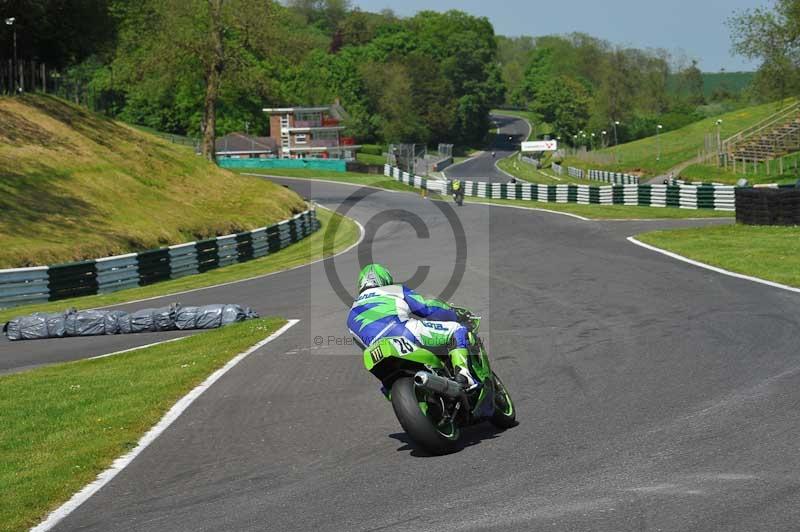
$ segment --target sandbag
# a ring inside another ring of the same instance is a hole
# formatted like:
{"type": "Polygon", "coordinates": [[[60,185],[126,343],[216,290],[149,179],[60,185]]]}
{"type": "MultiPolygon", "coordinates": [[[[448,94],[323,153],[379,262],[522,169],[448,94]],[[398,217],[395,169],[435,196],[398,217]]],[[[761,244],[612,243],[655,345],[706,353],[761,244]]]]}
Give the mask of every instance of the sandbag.
{"type": "Polygon", "coordinates": [[[188,330],[197,328],[197,323],[200,307],[194,306],[186,306],[188,307],[179,306],[176,310],[174,317],[176,328],[180,330],[188,330]]]}
{"type": "Polygon", "coordinates": [[[238,305],[212,305],[183,307],[176,303],[169,307],[143,309],[130,313],[112,310],[95,310],[77,311],[71,308],[60,314],[37,313],[13,319],[4,325],[3,331],[10,340],[18,340],[120,334],[196,329],[213,329],[232,323],[260,317],[252,309],[238,305]]]}
{"type": "Polygon", "coordinates": [[[202,306],[198,308],[196,313],[195,326],[196,329],[208,329],[217,328],[232,323],[257,318],[258,314],[248,307],[245,309],[238,305],[227,305],[218,304],[202,306]]]}
{"type": "Polygon", "coordinates": [[[4,325],[3,331],[10,341],[23,340],[57,338],[66,336],[65,317],[66,313],[36,313],[26,316],[19,317],[11,320],[4,325]]]}
{"type": "Polygon", "coordinates": [[[174,306],[151,309],[144,309],[136,311],[130,314],[130,333],[167,331],[176,329],[174,317],[174,306]]]}
{"type": "MultiPolygon", "coordinates": [[[[95,310],[86,310],[84,311],[73,311],[66,314],[66,335],[71,337],[84,336],[94,336],[106,334],[106,316],[109,311],[95,310]]],[[[114,335],[114,332],[109,333],[114,335]]]]}

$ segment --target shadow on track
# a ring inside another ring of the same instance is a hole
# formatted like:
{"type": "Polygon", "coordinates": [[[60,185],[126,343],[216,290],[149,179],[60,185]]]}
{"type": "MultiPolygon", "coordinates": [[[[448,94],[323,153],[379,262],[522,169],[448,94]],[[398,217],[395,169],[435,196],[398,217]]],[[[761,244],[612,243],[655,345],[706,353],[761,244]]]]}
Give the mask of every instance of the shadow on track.
{"type": "MultiPolygon", "coordinates": [[[[497,428],[489,423],[480,423],[480,424],[467,427],[461,429],[462,433],[455,454],[467,447],[478,444],[485,440],[495,439],[505,431],[497,428]]],[[[434,458],[439,456],[427,452],[414,443],[405,432],[399,432],[398,433],[388,434],[390,438],[397,440],[403,444],[397,450],[397,452],[410,451],[409,455],[418,458],[434,458]]]]}

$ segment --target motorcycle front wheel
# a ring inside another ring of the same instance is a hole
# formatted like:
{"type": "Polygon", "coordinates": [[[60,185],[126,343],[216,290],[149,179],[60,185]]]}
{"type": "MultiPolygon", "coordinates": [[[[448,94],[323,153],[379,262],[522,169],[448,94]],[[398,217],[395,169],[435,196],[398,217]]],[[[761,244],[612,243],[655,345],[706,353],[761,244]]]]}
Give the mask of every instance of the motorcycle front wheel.
{"type": "Polygon", "coordinates": [[[495,411],[490,420],[493,425],[500,429],[507,429],[516,426],[516,410],[514,404],[508,391],[498,376],[493,371],[492,376],[495,383],[495,411]]]}
{"type": "Polygon", "coordinates": [[[459,426],[451,420],[446,419],[439,398],[416,387],[411,377],[404,377],[399,379],[392,385],[391,400],[394,411],[402,427],[411,439],[430,453],[439,455],[451,453],[456,450],[456,445],[460,436],[459,426]]]}

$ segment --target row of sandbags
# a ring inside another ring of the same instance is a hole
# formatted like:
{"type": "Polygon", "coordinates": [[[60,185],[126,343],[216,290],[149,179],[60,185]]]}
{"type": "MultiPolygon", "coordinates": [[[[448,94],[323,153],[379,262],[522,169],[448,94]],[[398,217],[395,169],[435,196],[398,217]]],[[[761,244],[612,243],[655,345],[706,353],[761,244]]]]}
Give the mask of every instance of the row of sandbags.
{"type": "Polygon", "coordinates": [[[176,330],[203,329],[213,329],[224,325],[259,317],[252,309],[230,304],[222,304],[199,306],[182,306],[177,303],[167,307],[139,310],[131,313],[115,310],[88,310],[80,311],[69,309],[62,313],[37,313],[16,318],[6,323],[2,329],[10,341],[22,340],[137,333],[176,330]]]}

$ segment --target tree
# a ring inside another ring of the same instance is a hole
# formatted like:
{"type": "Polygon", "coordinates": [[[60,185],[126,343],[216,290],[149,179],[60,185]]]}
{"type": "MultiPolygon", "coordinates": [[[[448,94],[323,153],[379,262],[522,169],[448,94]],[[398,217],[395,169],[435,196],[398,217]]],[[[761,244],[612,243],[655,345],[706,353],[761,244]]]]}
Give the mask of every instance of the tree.
{"type": "Polygon", "coordinates": [[[687,102],[691,105],[696,106],[705,104],[704,85],[704,81],[702,72],[698,67],[698,62],[692,59],[692,64],[680,72],[680,81],[681,91],[686,94],[687,102]]]}
{"type": "Polygon", "coordinates": [[[335,32],[340,22],[344,20],[350,10],[350,4],[349,0],[289,0],[288,4],[289,8],[295,11],[305,18],[308,24],[316,26],[331,35],[335,32]]]}
{"type": "Polygon", "coordinates": [[[791,93],[800,89],[800,0],[776,0],[774,9],[760,8],[735,13],[727,22],[731,30],[732,46],[733,51],[748,58],[762,60],[754,85],[755,89],[764,97],[778,97],[782,99],[791,93]]]}
{"type": "Polygon", "coordinates": [[[591,97],[585,87],[577,81],[567,76],[559,76],[551,78],[539,84],[536,99],[530,103],[530,110],[540,115],[544,121],[550,123],[555,131],[565,134],[572,134],[584,128],[590,116],[591,97]]]}
{"type": "Polygon", "coordinates": [[[244,91],[261,86],[267,72],[259,58],[267,58],[277,24],[279,5],[259,0],[146,0],[142,2],[129,2],[123,8],[120,41],[114,66],[121,79],[128,86],[129,112],[142,105],[147,116],[152,108],[171,111],[167,102],[171,101],[180,109],[191,109],[188,114],[195,117],[202,135],[201,152],[207,159],[214,160],[218,105],[221,97],[228,91],[233,100],[241,100],[241,92],[230,93],[227,83],[244,91]]]}

